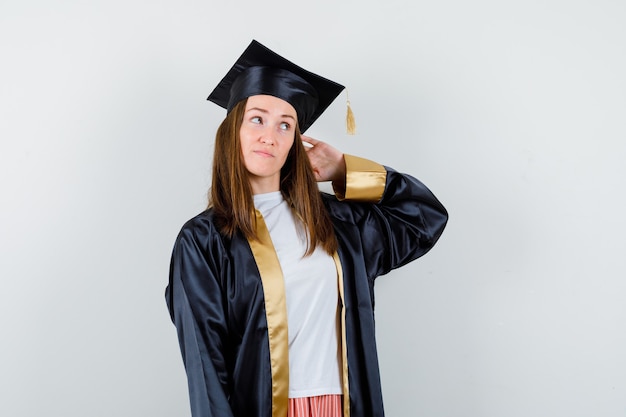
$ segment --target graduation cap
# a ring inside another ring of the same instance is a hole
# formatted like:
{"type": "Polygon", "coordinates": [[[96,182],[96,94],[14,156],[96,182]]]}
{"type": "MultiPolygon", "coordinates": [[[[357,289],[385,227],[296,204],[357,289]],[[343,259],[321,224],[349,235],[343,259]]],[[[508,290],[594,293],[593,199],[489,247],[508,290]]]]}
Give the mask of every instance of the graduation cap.
{"type": "MultiPolygon", "coordinates": [[[[345,87],[335,82],[315,74],[300,67],[279,55],[258,42],[254,39],[209,96],[208,99],[230,112],[237,103],[246,98],[256,95],[269,95],[277,97],[291,104],[296,110],[300,131],[303,132],[309,128],[341,92],[345,87]]],[[[349,118],[352,111],[348,108],[349,118]]]]}

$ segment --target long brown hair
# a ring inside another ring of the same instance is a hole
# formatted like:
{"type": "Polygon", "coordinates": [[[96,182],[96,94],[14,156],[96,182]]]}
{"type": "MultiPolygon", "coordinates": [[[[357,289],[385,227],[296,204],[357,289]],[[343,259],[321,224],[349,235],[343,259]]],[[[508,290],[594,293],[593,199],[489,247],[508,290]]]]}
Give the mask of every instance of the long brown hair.
{"type": "MultiPolygon", "coordinates": [[[[218,228],[222,234],[231,237],[239,230],[247,239],[255,239],[255,211],[250,182],[241,151],[239,134],[247,101],[246,98],[234,106],[217,130],[213,159],[212,184],[209,194],[209,207],[212,207],[218,228]]],[[[300,132],[296,129],[295,138],[285,163],[281,170],[280,190],[296,216],[302,223],[307,233],[308,241],[306,255],[310,255],[318,245],[330,255],[337,250],[337,242],[329,215],[323,203],[308,156],[302,142],[300,132]]]]}

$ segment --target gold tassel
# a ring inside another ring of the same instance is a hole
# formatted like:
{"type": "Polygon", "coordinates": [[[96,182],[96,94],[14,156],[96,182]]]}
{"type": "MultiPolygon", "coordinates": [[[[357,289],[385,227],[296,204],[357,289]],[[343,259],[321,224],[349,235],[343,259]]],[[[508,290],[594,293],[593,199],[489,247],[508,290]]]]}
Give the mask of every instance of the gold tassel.
{"type": "Polygon", "coordinates": [[[346,90],[347,100],[347,112],[346,119],[347,133],[350,135],[354,135],[356,132],[356,125],[354,115],[350,105],[350,101],[346,90]]]}

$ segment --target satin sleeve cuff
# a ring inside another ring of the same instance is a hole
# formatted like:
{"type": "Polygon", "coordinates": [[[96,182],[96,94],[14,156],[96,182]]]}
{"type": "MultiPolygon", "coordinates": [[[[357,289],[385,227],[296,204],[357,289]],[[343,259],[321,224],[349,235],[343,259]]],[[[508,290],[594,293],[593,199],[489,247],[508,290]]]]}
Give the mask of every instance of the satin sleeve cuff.
{"type": "Polygon", "coordinates": [[[344,154],[344,158],[346,166],[346,175],[344,184],[333,183],[333,187],[336,197],[340,200],[345,200],[369,202],[379,202],[382,198],[385,188],[387,171],[383,166],[375,162],[362,158],[351,155],[344,154]]]}

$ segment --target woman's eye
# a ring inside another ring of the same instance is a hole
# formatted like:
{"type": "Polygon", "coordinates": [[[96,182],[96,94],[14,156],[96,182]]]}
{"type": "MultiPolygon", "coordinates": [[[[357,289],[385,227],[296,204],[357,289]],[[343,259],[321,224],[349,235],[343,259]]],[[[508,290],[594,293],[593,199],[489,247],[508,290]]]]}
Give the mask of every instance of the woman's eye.
{"type": "Polygon", "coordinates": [[[262,119],[260,117],[256,116],[250,119],[252,123],[259,124],[263,123],[262,122],[262,119]]]}
{"type": "Polygon", "coordinates": [[[284,122],[280,124],[280,126],[281,130],[288,131],[290,129],[290,125],[288,123],[284,122]]]}

